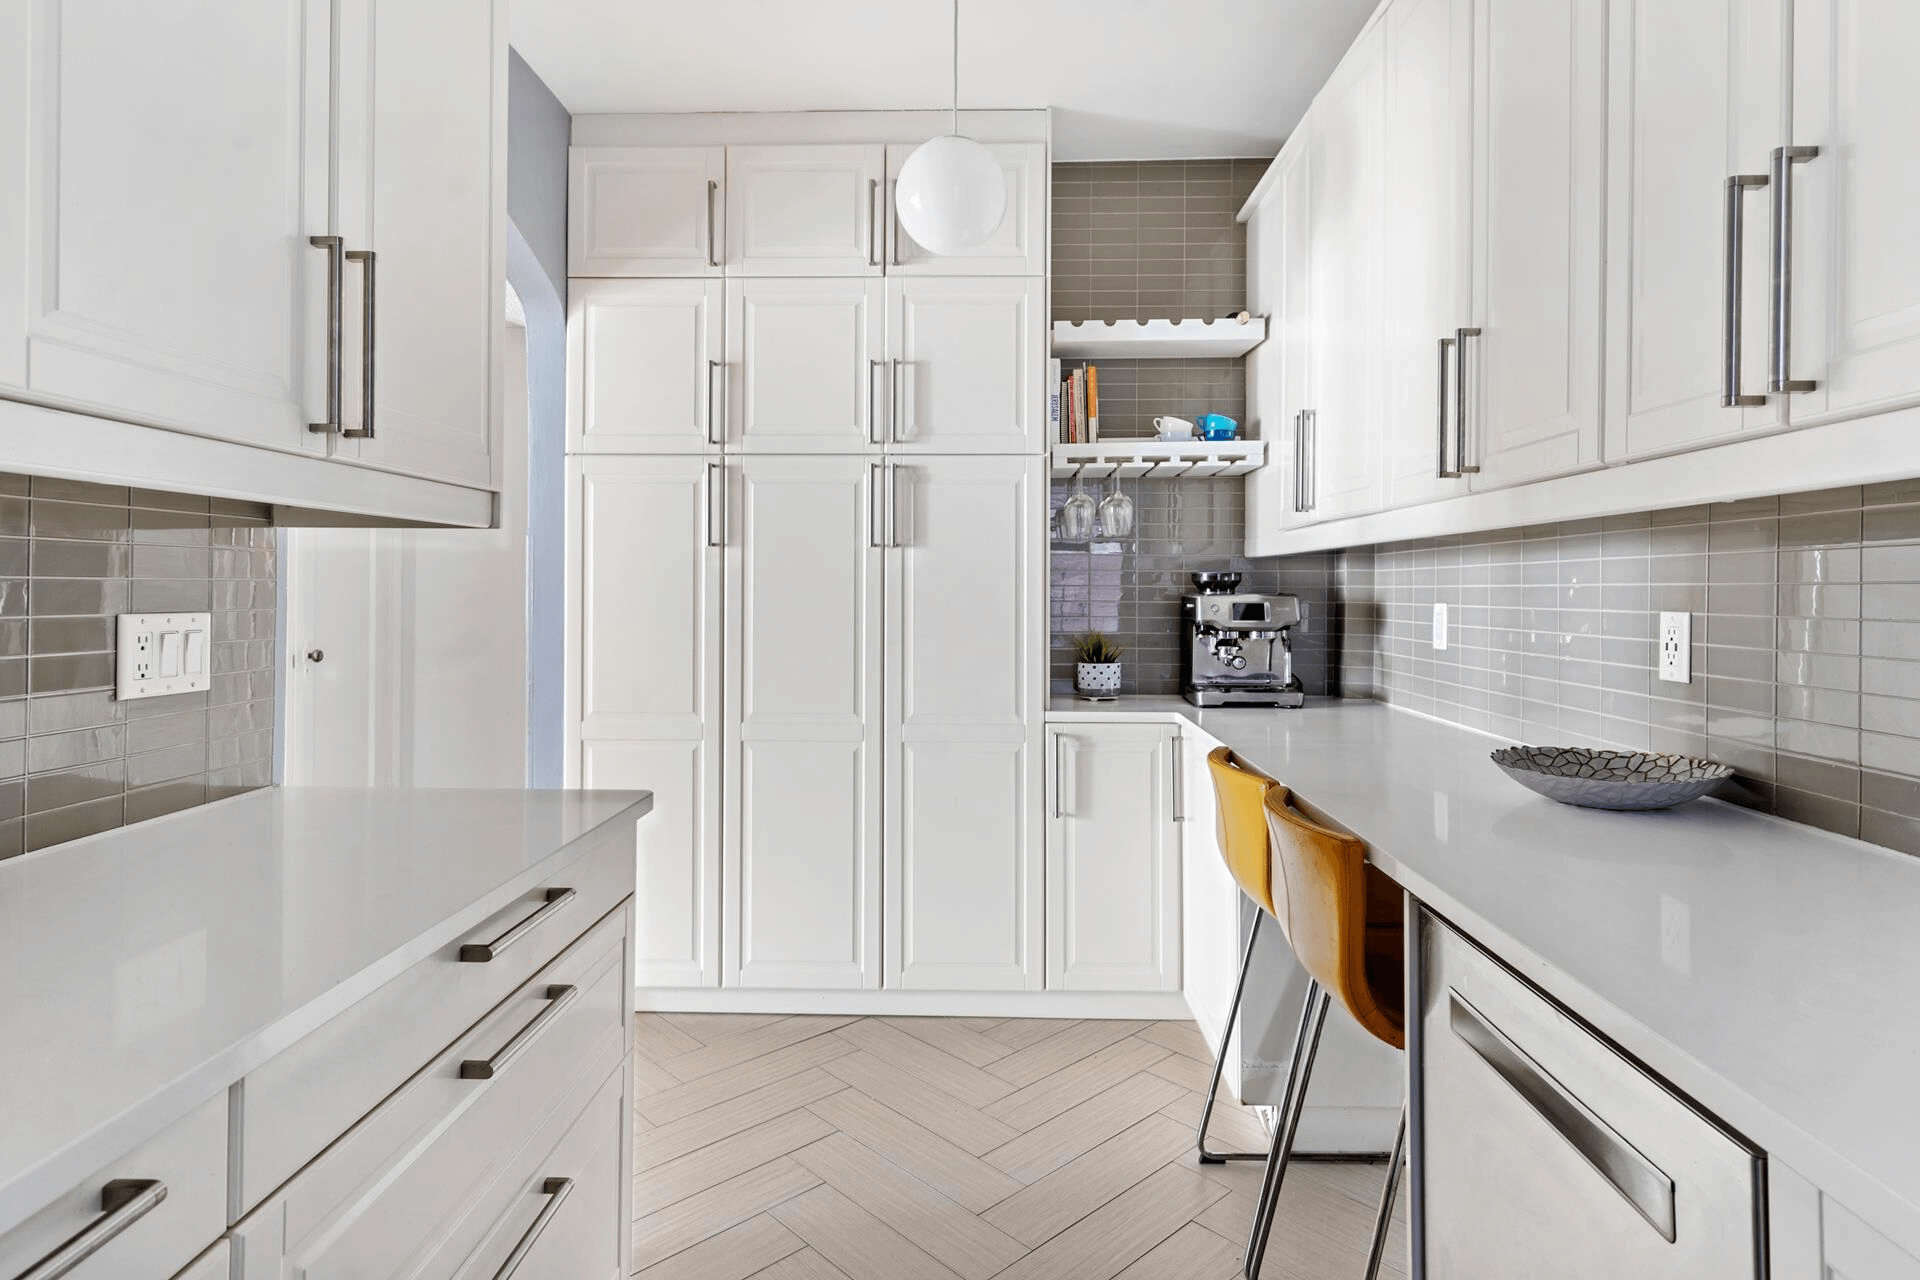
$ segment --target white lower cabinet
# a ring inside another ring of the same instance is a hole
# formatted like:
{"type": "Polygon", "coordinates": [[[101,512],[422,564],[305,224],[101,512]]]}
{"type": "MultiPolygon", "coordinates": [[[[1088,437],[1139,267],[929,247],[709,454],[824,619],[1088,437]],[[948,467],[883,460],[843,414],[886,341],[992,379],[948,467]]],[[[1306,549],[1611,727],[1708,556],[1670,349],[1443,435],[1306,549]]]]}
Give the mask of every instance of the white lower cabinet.
{"type": "Polygon", "coordinates": [[[1170,724],[1053,724],[1047,726],[1049,757],[1047,868],[1047,983],[1048,989],[1082,991],[1178,991],[1181,979],[1179,824],[1185,783],[1178,775],[1179,730],[1170,724]]]}
{"type": "Polygon", "coordinates": [[[725,973],[728,985],[822,989],[878,987],[882,721],[880,464],[860,457],[748,456],[727,470],[737,504],[726,554],[726,731],[724,875],[728,898],[725,973]]]}
{"type": "Polygon", "coordinates": [[[1910,1231],[1907,1248],[1894,1241],[1790,1167],[1770,1158],[1767,1167],[1767,1223],[1769,1277],[1773,1280],[1920,1280],[1920,1258],[1908,1250],[1914,1241],[1910,1231]]]}
{"type": "Polygon", "coordinates": [[[904,460],[891,468],[895,512],[886,578],[886,985],[910,989],[1027,990],[1042,983],[1041,697],[1045,679],[1045,547],[1040,512],[1047,499],[1042,459],[1014,457],[945,457],[904,460]]]}

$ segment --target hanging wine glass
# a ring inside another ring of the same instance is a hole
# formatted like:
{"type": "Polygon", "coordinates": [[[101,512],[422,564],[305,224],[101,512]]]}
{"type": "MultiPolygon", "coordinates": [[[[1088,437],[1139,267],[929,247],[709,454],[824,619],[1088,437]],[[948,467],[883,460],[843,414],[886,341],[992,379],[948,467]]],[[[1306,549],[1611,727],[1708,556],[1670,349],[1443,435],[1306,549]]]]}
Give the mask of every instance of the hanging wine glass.
{"type": "Polygon", "coordinates": [[[1120,490],[1119,473],[1117,467],[1113,475],[1113,490],[1100,503],[1097,510],[1097,520],[1100,536],[1112,540],[1123,540],[1131,537],[1134,527],[1134,501],[1120,490]]]}
{"type": "Polygon", "coordinates": [[[1082,476],[1076,471],[1074,492],[1060,510],[1058,522],[1059,536],[1065,542],[1085,542],[1091,539],[1095,531],[1097,511],[1094,500],[1084,492],[1082,476]]]}

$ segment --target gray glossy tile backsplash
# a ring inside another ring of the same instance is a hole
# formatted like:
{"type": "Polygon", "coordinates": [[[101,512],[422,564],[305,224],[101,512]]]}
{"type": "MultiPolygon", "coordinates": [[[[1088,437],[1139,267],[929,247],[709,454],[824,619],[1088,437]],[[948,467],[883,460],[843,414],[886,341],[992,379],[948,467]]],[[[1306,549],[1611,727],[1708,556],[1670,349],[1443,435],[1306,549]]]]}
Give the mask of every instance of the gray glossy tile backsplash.
{"type": "Polygon", "coordinates": [[[275,663],[276,550],[267,508],[255,504],[0,474],[0,859],[266,785],[271,781],[275,663]],[[113,699],[115,614],[174,609],[213,613],[213,681],[209,692],[122,703],[113,699]]]}
{"type": "Polygon", "coordinates": [[[1908,852],[1920,854],[1920,481],[1689,508],[1349,551],[1339,586],[1348,617],[1342,662],[1371,679],[1379,698],[1528,743],[1617,746],[1704,755],[1735,765],[1741,777],[1725,798],[1908,852]],[[1659,682],[1653,671],[1657,614],[1668,609],[1693,614],[1692,683],[1659,682]],[[1432,604],[1447,601],[1454,630],[1446,652],[1430,648],[1432,604]]]}

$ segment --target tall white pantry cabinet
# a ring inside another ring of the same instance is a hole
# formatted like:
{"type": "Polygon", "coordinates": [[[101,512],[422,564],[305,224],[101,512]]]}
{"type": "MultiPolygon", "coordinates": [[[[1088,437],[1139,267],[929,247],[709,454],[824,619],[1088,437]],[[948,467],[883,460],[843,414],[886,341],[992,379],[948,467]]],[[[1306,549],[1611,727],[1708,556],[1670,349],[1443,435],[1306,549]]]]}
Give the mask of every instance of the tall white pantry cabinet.
{"type": "Polygon", "coordinates": [[[657,808],[640,830],[634,981],[643,999],[727,988],[798,992],[1038,990],[1044,983],[1041,751],[1045,692],[1045,145],[994,144],[1009,180],[1009,210],[998,236],[970,254],[943,259],[918,248],[891,217],[891,182],[910,147],[871,143],[576,148],[572,159],[569,319],[569,785],[652,788],[657,808]]]}

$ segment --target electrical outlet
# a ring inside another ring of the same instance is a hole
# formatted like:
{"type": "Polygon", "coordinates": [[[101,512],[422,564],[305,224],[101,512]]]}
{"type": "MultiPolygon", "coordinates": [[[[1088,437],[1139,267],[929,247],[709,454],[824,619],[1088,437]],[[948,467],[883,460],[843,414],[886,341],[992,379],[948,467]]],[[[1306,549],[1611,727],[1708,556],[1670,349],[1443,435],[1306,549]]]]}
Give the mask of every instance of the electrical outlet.
{"type": "Polygon", "coordinates": [[[1691,614],[1687,612],[1661,612],[1660,619],[1657,669],[1659,680],[1680,683],[1691,683],[1691,614]]]}
{"type": "Polygon", "coordinates": [[[175,614],[125,614],[117,617],[116,698],[128,700],[207,690],[210,686],[211,615],[207,613],[179,613],[175,614]]]}
{"type": "Polygon", "coordinates": [[[1448,605],[1444,602],[1435,602],[1433,606],[1431,642],[1433,650],[1442,651],[1448,648],[1448,605]]]}

